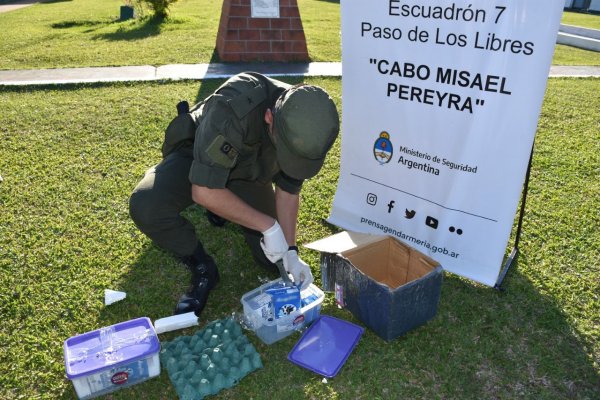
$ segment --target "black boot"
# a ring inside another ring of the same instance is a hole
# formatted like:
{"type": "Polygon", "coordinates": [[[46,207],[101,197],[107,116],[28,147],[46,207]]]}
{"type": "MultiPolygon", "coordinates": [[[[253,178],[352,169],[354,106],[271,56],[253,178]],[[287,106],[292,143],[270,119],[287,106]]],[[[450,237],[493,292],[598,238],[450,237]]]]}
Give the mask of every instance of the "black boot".
{"type": "Polygon", "coordinates": [[[206,210],[206,216],[210,224],[217,227],[223,227],[227,222],[227,220],[215,214],[208,210],[206,210]]]}
{"type": "Polygon", "coordinates": [[[205,279],[209,289],[210,290],[214,289],[220,279],[218,269],[212,257],[207,255],[206,257],[195,264],[195,266],[191,267],[190,270],[192,274],[192,286],[196,286],[200,284],[205,279]]]}
{"type": "Polygon", "coordinates": [[[205,306],[207,301],[210,289],[209,290],[207,280],[202,280],[199,284],[190,288],[190,290],[181,296],[176,306],[174,313],[176,315],[190,312],[194,312],[198,317],[205,306]]]}
{"type": "Polygon", "coordinates": [[[209,292],[216,286],[220,279],[219,273],[216,265],[212,257],[208,256],[204,251],[200,243],[193,255],[182,260],[188,267],[192,274],[190,289],[185,294],[181,296],[175,309],[175,314],[180,314],[194,311],[199,316],[207,301],[209,292]]]}

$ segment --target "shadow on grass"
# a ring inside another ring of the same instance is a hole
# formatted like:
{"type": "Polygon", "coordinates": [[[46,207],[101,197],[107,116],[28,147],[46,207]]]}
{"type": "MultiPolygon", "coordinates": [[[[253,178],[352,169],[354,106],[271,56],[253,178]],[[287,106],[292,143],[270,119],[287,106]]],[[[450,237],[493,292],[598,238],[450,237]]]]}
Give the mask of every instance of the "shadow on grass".
{"type": "MultiPolygon", "coordinates": [[[[160,34],[162,25],[166,22],[166,18],[155,16],[145,18],[131,26],[120,26],[115,32],[100,34],[94,37],[94,39],[114,41],[133,41],[155,36],[160,34]]],[[[113,22],[120,22],[122,21],[116,20],[113,22]]]]}
{"type": "MultiPolygon", "coordinates": [[[[179,261],[177,257],[153,244],[147,237],[146,244],[141,250],[135,263],[117,284],[117,289],[127,293],[126,300],[116,303],[110,307],[105,307],[101,315],[101,322],[107,325],[142,316],[146,316],[154,320],[172,315],[179,297],[188,289],[191,275],[185,266],[179,261]]],[[[214,258],[218,266],[221,279],[217,286],[211,293],[207,305],[200,318],[201,325],[207,321],[227,317],[233,311],[242,309],[240,301],[242,294],[253,289],[259,285],[258,277],[276,279],[277,275],[275,271],[269,271],[254,262],[250,250],[245,242],[241,228],[231,222],[220,228],[210,225],[205,216],[204,209],[196,205],[192,205],[182,213],[193,223],[206,251],[214,258]],[[247,276],[246,280],[239,281],[241,276],[247,276]]],[[[165,336],[170,337],[182,334],[177,331],[165,336]]]]}
{"type": "Polygon", "coordinates": [[[104,20],[67,20],[69,21],[64,21],[56,23],[51,24],[51,27],[57,29],[66,29],[76,27],[91,27],[101,25],[106,25],[111,22],[104,20]]]}
{"type": "Polygon", "coordinates": [[[49,4],[65,2],[70,2],[74,0],[42,0],[38,2],[43,5],[44,4],[49,4]]]}
{"type": "MultiPolygon", "coordinates": [[[[111,25],[116,24],[124,22],[118,19],[103,18],[105,19],[91,20],[67,20],[59,22],[54,23],[50,25],[53,29],[65,29],[87,27],[92,28],[83,32],[88,33],[103,27],[108,27],[111,25]]],[[[119,26],[116,32],[111,34],[118,34],[126,29],[124,26],[119,26]]],[[[109,35],[105,34],[103,35],[97,35],[100,36],[109,35]]]]}
{"type": "Polygon", "coordinates": [[[451,368],[464,368],[472,392],[463,392],[461,387],[454,388],[466,398],[596,398],[600,392],[600,381],[589,354],[593,352],[591,346],[576,335],[567,317],[553,298],[542,294],[539,288],[533,286],[529,277],[520,273],[518,259],[503,283],[504,292],[472,284],[465,279],[448,274],[444,284],[441,306],[435,325],[440,340],[436,355],[430,358],[455,365],[441,369],[452,375],[451,368]]]}

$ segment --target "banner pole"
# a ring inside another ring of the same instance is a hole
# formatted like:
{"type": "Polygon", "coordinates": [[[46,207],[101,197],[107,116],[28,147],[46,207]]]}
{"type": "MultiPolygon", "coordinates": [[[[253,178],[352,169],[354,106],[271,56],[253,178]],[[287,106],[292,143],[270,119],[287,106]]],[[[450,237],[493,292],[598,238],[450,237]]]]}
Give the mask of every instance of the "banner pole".
{"type": "Polygon", "coordinates": [[[518,247],[522,229],[522,225],[524,217],[526,200],[527,196],[534,149],[534,145],[532,145],[529,161],[524,182],[520,207],[519,218],[515,237],[515,241],[511,252],[504,264],[494,288],[501,291],[505,290],[501,286],[508,271],[518,257],[519,253],[518,247]]]}

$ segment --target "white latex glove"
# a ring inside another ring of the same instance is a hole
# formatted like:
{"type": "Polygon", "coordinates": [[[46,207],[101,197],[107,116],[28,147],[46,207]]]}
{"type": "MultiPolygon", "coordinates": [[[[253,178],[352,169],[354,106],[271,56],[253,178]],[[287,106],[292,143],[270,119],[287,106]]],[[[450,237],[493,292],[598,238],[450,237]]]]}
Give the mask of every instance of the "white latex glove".
{"type": "Polygon", "coordinates": [[[262,233],[263,237],[260,243],[262,249],[265,255],[270,261],[274,263],[283,258],[289,247],[279,223],[275,221],[274,225],[270,228],[262,233]]]}
{"type": "Polygon", "coordinates": [[[288,250],[283,258],[284,266],[286,270],[291,274],[296,285],[300,283],[302,284],[299,290],[303,290],[309,286],[314,280],[313,276],[310,269],[309,265],[299,258],[297,251],[293,250],[288,250]]]}

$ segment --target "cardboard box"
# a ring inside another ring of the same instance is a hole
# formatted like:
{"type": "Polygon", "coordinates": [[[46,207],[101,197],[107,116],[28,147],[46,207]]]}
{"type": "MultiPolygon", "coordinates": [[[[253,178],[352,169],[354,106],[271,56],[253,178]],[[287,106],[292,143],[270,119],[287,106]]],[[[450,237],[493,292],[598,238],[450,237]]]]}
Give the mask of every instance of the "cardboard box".
{"type": "Polygon", "coordinates": [[[415,249],[391,237],[350,232],[343,232],[304,246],[321,252],[321,268],[323,288],[326,291],[335,291],[337,301],[339,305],[348,309],[356,317],[385,340],[391,340],[425,323],[436,315],[440,297],[443,274],[443,269],[439,263],[415,249]]]}

